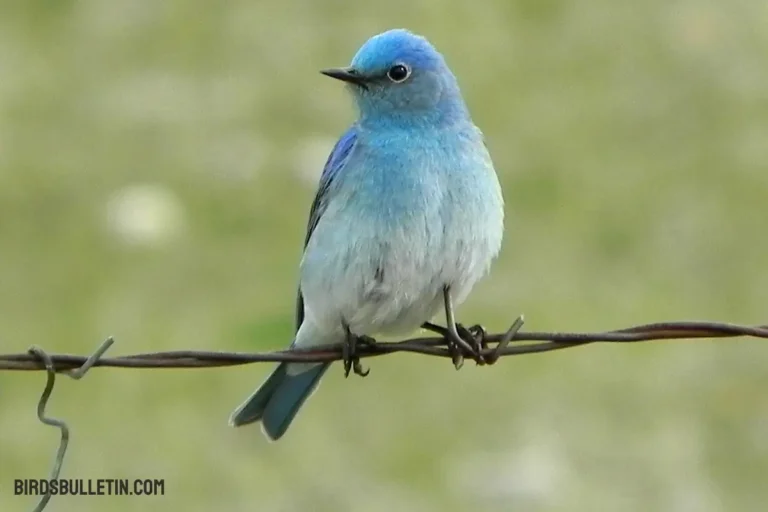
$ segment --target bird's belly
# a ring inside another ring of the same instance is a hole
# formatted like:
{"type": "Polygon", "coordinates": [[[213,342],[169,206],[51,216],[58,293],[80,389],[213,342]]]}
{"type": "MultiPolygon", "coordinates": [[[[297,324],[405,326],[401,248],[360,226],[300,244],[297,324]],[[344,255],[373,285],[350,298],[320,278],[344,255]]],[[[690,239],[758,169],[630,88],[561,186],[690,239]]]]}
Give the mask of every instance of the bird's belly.
{"type": "Polygon", "coordinates": [[[385,271],[390,273],[381,283],[364,282],[357,299],[345,305],[344,310],[345,319],[353,332],[372,335],[379,333],[388,334],[403,334],[412,331],[434,316],[442,303],[442,286],[439,273],[433,269],[425,268],[418,269],[419,265],[406,265],[404,269],[402,260],[392,265],[385,264],[385,271]]]}
{"type": "Polygon", "coordinates": [[[441,303],[443,270],[441,256],[443,227],[438,219],[429,219],[426,211],[398,223],[380,223],[364,222],[361,217],[354,222],[335,222],[331,231],[318,233],[315,242],[308,245],[302,264],[301,288],[308,314],[314,322],[329,328],[346,323],[355,334],[396,334],[411,331],[433,316],[441,303]]]}
{"type": "Polygon", "coordinates": [[[471,225],[462,229],[439,222],[422,219],[414,224],[399,225],[397,229],[383,229],[375,235],[360,236],[367,231],[357,226],[345,235],[337,228],[332,237],[326,237],[329,243],[308,248],[302,266],[302,290],[308,315],[317,323],[331,329],[346,324],[353,333],[375,336],[379,334],[404,334],[412,331],[435,316],[443,307],[443,286],[451,286],[455,304],[462,302],[478,279],[485,273],[495,252],[493,239],[471,225]]]}

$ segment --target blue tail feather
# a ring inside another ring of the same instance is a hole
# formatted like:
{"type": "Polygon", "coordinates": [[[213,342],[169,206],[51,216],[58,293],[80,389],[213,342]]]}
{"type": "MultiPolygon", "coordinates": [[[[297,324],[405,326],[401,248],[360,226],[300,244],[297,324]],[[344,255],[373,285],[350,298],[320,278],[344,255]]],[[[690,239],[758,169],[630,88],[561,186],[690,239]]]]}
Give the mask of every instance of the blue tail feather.
{"type": "Polygon", "coordinates": [[[320,379],[328,368],[329,363],[321,364],[312,367],[304,372],[293,375],[287,373],[287,363],[281,363],[254,394],[231,415],[230,424],[234,426],[240,426],[259,421],[263,423],[263,429],[267,436],[274,440],[279,439],[286,431],[300,408],[316,387],[320,379]]]}

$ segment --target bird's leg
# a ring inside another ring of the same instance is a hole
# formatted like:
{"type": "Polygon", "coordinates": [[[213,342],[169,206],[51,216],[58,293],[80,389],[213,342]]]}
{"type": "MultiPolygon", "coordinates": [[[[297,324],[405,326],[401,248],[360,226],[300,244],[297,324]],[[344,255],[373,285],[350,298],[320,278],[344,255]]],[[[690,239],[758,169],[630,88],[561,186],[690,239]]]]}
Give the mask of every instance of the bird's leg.
{"type": "Polygon", "coordinates": [[[463,350],[470,354],[474,354],[479,361],[480,356],[479,352],[475,353],[472,346],[459,335],[453,309],[452,299],[449,285],[443,288],[444,301],[447,325],[447,333],[446,340],[456,369],[460,369],[463,364],[463,350]]]}
{"type": "Polygon", "coordinates": [[[342,348],[342,356],[344,367],[344,372],[345,378],[349,376],[350,371],[354,371],[355,374],[365,378],[369,373],[371,369],[363,369],[359,356],[357,354],[357,345],[358,341],[365,345],[371,345],[376,343],[376,340],[367,336],[357,336],[351,332],[348,325],[344,324],[346,338],[342,348]]]}

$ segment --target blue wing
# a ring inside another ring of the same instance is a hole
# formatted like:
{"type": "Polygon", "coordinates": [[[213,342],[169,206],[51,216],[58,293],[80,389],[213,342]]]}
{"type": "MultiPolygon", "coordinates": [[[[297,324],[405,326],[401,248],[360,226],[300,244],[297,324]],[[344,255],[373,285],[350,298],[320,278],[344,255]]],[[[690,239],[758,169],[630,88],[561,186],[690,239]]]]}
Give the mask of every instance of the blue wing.
{"type": "MultiPolygon", "coordinates": [[[[326,162],[321,175],[318,189],[310,210],[308,225],[304,245],[306,247],[314,230],[327,206],[330,195],[331,186],[335,177],[344,166],[357,141],[357,131],[354,124],[341,136],[332,150],[326,162]]],[[[299,288],[297,295],[295,323],[296,331],[299,328],[304,318],[304,306],[303,297],[299,288]]]]}

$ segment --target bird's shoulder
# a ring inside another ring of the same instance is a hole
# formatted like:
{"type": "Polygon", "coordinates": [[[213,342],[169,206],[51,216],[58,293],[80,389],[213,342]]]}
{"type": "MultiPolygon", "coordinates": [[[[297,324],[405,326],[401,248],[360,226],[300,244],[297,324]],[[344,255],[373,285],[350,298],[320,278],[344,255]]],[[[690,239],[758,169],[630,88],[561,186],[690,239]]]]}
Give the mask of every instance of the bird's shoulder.
{"type": "Polygon", "coordinates": [[[338,140],[332,149],[326,161],[321,174],[316,194],[311,207],[305,240],[305,248],[326,206],[330,190],[338,173],[342,170],[358,142],[358,128],[353,123],[342,135],[338,140]]]}
{"type": "Polygon", "coordinates": [[[353,124],[342,134],[332,149],[327,159],[322,172],[320,180],[320,185],[332,179],[334,174],[341,168],[352,152],[358,141],[359,137],[359,130],[357,125],[353,124]]]}
{"type": "MultiPolygon", "coordinates": [[[[343,169],[358,141],[358,128],[354,123],[340,137],[332,149],[326,161],[321,174],[316,194],[311,206],[304,243],[304,247],[306,247],[323,213],[327,207],[328,202],[335,179],[339,172],[343,169]]],[[[304,317],[304,305],[301,290],[297,292],[295,326],[298,331],[304,317]]]]}

